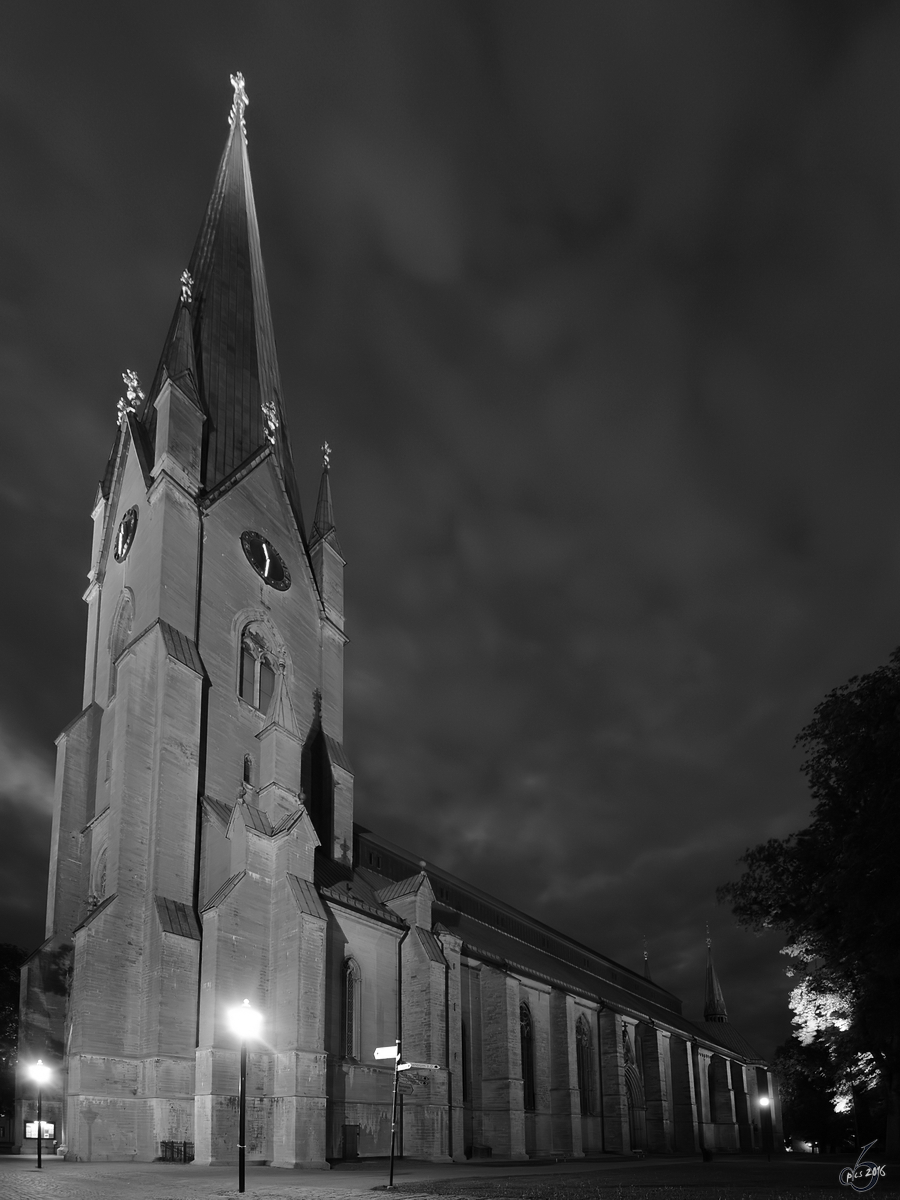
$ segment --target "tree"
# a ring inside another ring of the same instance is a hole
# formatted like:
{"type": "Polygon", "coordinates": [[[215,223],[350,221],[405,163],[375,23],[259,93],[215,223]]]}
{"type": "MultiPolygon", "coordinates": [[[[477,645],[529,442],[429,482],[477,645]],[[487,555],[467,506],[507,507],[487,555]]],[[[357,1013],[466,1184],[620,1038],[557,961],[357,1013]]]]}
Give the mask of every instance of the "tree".
{"type": "Polygon", "coordinates": [[[15,1101],[15,1072],[17,1057],[19,1014],[19,967],[27,956],[27,952],[21,948],[12,944],[0,943],[0,1114],[11,1115],[15,1101]]]}
{"type": "Polygon", "coordinates": [[[825,1032],[839,1080],[854,1080],[869,1058],[878,1072],[885,1099],[887,1156],[900,1158],[900,864],[896,859],[900,838],[900,648],[883,667],[834,689],[815,709],[813,719],[795,739],[807,756],[802,766],[815,802],[810,826],[782,840],[773,839],[744,853],[745,875],[717,890],[720,901],[729,901],[739,924],[754,930],[779,929],[786,935],[789,972],[799,979],[791,999],[802,1040],[825,1032]]]}
{"type": "Polygon", "coordinates": [[[837,1068],[825,1035],[817,1034],[814,1040],[805,1044],[794,1035],[776,1049],[774,1063],[780,1085],[784,1129],[786,1137],[817,1143],[826,1152],[835,1152],[845,1143],[853,1145],[853,1116],[847,1111],[837,1111],[836,1104],[840,1089],[837,1068]]]}

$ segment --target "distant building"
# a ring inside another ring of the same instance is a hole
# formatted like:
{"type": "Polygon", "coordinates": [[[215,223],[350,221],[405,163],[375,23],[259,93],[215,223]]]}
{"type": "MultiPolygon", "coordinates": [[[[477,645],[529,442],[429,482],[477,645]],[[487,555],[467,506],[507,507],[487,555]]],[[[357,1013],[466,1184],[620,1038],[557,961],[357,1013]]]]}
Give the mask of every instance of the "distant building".
{"type": "MultiPolygon", "coordinates": [[[[200,1164],[234,1160],[237,1138],[238,1048],[225,1014],[246,997],[264,1016],[263,1038],[249,1053],[248,1158],[288,1167],[322,1167],[329,1159],[389,1152],[392,1070],[372,1052],[402,1036],[403,1057],[440,1068],[409,1074],[401,1094],[400,1150],[408,1156],[445,1160],[489,1152],[496,1158],[634,1151],[748,1150],[772,1143],[778,1128],[777,1095],[769,1068],[729,1025],[710,957],[706,1021],[692,1024],[667,990],[360,827],[353,822],[353,771],[343,744],[344,563],[334,521],[327,454],[312,525],[305,527],[289,444],[244,133],[244,94],[238,77],[230,133],[154,380],[144,398],[130,377],[113,449],[94,506],[83,709],[59,736],[46,939],[22,970],[22,1060],[40,1056],[58,1072],[44,1094],[44,1118],[69,1159],[153,1160],[164,1143],[190,1143],[200,1164]]],[[[32,1084],[20,1079],[17,1142],[33,1117],[32,1084]]]]}

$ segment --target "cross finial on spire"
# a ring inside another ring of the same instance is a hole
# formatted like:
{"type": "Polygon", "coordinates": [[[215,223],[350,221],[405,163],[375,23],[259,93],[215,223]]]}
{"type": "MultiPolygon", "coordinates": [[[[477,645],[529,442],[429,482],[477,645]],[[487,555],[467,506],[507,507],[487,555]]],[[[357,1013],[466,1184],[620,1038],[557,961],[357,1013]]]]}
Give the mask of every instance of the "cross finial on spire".
{"type": "Polygon", "coordinates": [[[137,408],[137,401],[144,401],[144,394],[141,388],[136,372],[130,369],[122,373],[122,379],[126,386],[126,398],[120,398],[117,405],[118,422],[120,426],[124,425],[128,415],[134,413],[137,408]]]}
{"type": "Polygon", "coordinates": [[[323,463],[324,469],[328,470],[330,465],[330,458],[332,450],[326,439],[321,448],[323,452],[323,463]]]}
{"type": "Polygon", "coordinates": [[[707,948],[711,950],[711,939],[709,925],[706,921],[706,940],[707,948]]]}
{"type": "Polygon", "coordinates": [[[194,281],[189,271],[186,268],[182,273],[180,278],[181,286],[181,295],[182,303],[189,305],[192,300],[192,292],[194,281]]]}
{"type": "Polygon", "coordinates": [[[234,90],[234,97],[232,106],[229,116],[229,125],[234,126],[235,119],[239,120],[242,133],[246,136],[246,128],[244,118],[244,112],[249,103],[245,87],[245,82],[243,74],[239,72],[229,77],[234,90]]]}

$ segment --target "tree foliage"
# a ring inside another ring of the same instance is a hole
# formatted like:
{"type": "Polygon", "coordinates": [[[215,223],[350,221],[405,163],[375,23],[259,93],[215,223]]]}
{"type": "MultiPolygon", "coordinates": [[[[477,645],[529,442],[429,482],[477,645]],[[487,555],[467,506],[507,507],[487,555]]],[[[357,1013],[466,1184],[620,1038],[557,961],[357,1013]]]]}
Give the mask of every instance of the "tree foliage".
{"type": "Polygon", "coordinates": [[[719,899],[729,901],[739,923],[753,930],[776,929],[785,933],[791,973],[799,978],[793,997],[797,1023],[810,1036],[826,1030],[836,1070],[851,1074],[861,1055],[868,1054],[875,1063],[888,1096],[888,1154],[900,1156],[900,865],[896,862],[900,836],[900,648],[885,666],[836,688],[815,708],[813,719],[795,739],[806,755],[803,767],[815,805],[810,826],[782,840],[773,839],[750,850],[739,860],[747,866],[743,878],[719,888],[719,899]]]}
{"type": "Polygon", "coordinates": [[[791,1037],[776,1050],[774,1064],[779,1077],[785,1136],[789,1138],[818,1143],[822,1150],[832,1153],[852,1144],[852,1119],[848,1113],[836,1111],[836,1101],[840,1088],[837,1069],[828,1043],[820,1035],[807,1044],[795,1037],[791,1037]]]}
{"type": "Polygon", "coordinates": [[[18,1037],[20,966],[27,956],[26,950],[8,943],[0,943],[0,1113],[7,1115],[13,1111],[15,1096],[15,1074],[18,1037]]]}

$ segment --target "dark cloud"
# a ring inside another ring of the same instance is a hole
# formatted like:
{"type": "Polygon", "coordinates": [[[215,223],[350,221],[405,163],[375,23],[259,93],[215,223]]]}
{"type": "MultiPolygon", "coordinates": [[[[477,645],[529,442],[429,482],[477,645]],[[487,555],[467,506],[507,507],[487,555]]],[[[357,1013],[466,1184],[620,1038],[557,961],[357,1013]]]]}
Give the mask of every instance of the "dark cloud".
{"type": "Polygon", "coordinates": [[[706,921],[710,921],[731,1015],[767,1053],[789,1028],[777,941],[739,934],[713,898],[745,847],[804,825],[810,807],[791,742],[826,689],[884,659],[896,641],[900,579],[895,332],[899,293],[900,12],[896,4],[749,3],[329,3],[16,6],[6,15],[0,70],[5,187],[0,192],[0,376],[5,424],[0,492],[9,584],[3,594],[5,693],[0,703],[5,761],[28,759],[31,782],[5,786],[17,859],[5,895],[24,897],[0,936],[32,943],[39,934],[51,740],[79,709],[89,507],[111,443],[123,368],[151,376],[224,139],[232,70],[248,78],[250,154],[301,489],[313,503],[321,441],[332,442],[335,507],[348,566],[347,746],[357,771],[358,819],[638,969],[646,934],[654,977],[700,1010],[706,921]]]}

